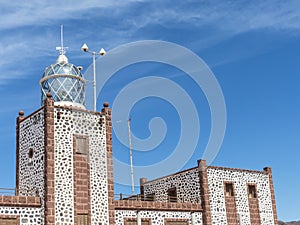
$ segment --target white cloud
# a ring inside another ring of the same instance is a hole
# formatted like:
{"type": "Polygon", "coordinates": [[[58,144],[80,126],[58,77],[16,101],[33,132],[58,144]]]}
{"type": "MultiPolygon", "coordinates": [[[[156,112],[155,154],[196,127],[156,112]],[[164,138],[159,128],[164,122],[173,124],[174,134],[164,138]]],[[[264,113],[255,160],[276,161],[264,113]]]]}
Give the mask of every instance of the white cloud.
{"type": "Polygon", "coordinates": [[[116,7],[120,7],[127,4],[132,1],[124,1],[116,0],[118,1],[103,0],[100,2],[95,0],[93,1],[58,1],[60,0],[44,1],[35,0],[29,1],[24,1],[20,0],[18,1],[9,1],[0,3],[0,8],[2,9],[2,13],[0,23],[0,29],[10,29],[15,28],[21,26],[29,26],[34,25],[37,23],[44,24],[52,21],[72,18],[76,18],[83,13],[95,8],[103,9],[107,8],[116,7]]]}
{"type": "Polygon", "coordinates": [[[176,4],[172,1],[112,1],[108,0],[72,1],[41,1],[37,0],[27,1],[0,1],[0,7],[1,11],[0,26],[1,35],[0,40],[0,63],[1,71],[12,71],[8,73],[0,72],[0,83],[9,78],[19,77],[24,72],[22,66],[29,63],[29,60],[35,61],[47,55],[56,53],[48,50],[59,44],[59,24],[73,20],[72,24],[75,35],[68,39],[67,45],[79,46],[83,40],[88,40],[93,45],[98,46],[101,40],[101,45],[111,48],[121,44],[143,38],[152,39],[165,34],[157,34],[151,30],[148,32],[144,30],[152,26],[161,26],[166,32],[176,29],[183,30],[182,41],[186,38],[184,34],[185,29],[195,30],[195,36],[189,43],[201,44],[200,48],[207,47],[223,41],[238,34],[258,29],[265,29],[277,31],[284,31],[288,34],[298,35],[300,30],[300,1],[287,2],[278,0],[260,1],[223,1],[219,0],[205,1],[183,1],[176,4]],[[77,27],[84,20],[86,28],[77,27]],[[207,26],[214,30],[205,34],[207,26]],[[15,68],[16,61],[20,66],[15,68]],[[55,34],[52,27],[56,27],[55,34]]]}
{"type": "Polygon", "coordinates": [[[179,22],[192,23],[196,26],[211,25],[215,26],[221,29],[237,31],[244,31],[249,29],[266,28],[266,27],[279,28],[300,29],[300,24],[299,20],[300,14],[300,1],[283,1],[279,0],[257,1],[222,1],[218,0],[212,1],[188,1],[178,4],[168,1],[126,1],[116,0],[118,1],[103,0],[100,2],[96,0],[84,1],[61,1],[57,0],[49,1],[42,1],[34,0],[25,2],[20,0],[15,2],[1,2],[0,5],[2,12],[0,23],[0,29],[9,29],[20,26],[30,26],[38,23],[42,24],[54,21],[73,18],[78,19],[83,15],[93,17],[88,11],[99,9],[99,13],[105,13],[105,10],[110,9],[116,14],[111,16],[111,11],[107,12],[107,17],[120,16],[120,19],[130,23],[137,28],[141,28],[150,24],[162,24],[167,23],[175,25],[179,22]],[[140,15],[139,12],[129,12],[138,3],[142,9],[144,5],[146,9],[149,7],[149,11],[144,9],[140,15]],[[121,16],[131,14],[135,14],[131,19],[127,19],[121,16]]]}

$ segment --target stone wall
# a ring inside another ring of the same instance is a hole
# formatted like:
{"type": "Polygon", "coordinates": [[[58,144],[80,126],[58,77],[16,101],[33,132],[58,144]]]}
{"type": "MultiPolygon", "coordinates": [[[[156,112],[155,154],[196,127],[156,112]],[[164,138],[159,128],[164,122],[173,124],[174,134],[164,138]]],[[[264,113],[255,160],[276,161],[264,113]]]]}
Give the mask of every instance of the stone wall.
{"type": "MultiPolygon", "coordinates": [[[[176,187],[178,202],[183,202],[187,201],[194,202],[200,202],[199,200],[203,191],[200,187],[201,184],[207,187],[207,209],[202,203],[203,213],[203,218],[206,217],[204,224],[214,224],[218,225],[235,224],[240,220],[241,224],[249,225],[251,224],[274,225],[277,219],[273,186],[270,182],[270,172],[266,171],[256,171],[207,166],[204,165],[204,168],[194,168],[155,180],[143,183],[142,190],[146,196],[150,194],[155,194],[155,200],[164,202],[168,200],[168,188],[176,187]],[[225,197],[225,183],[232,183],[233,187],[234,196],[230,197],[225,197]],[[257,196],[253,199],[249,199],[248,186],[255,186],[257,196]],[[200,173],[205,171],[207,182],[202,183],[199,178],[200,173]]],[[[201,202],[203,203],[203,198],[201,202]]]]}
{"type": "Polygon", "coordinates": [[[151,181],[144,183],[144,193],[147,197],[148,194],[155,194],[155,201],[168,201],[168,189],[176,187],[177,197],[177,202],[181,202],[200,203],[200,191],[198,171],[196,167],[188,170],[184,171],[168,176],[151,181]]]}
{"type": "Polygon", "coordinates": [[[16,219],[20,225],[39,225],[43,224],[43,211],[41,206],[41,202],[39,197],[16,196],[0,196],[0,219],[5,218],[16,219]]]}
{"type": "MultiPolygon", "coordinates": [[[[89,184],[86,186],[87,190],[90,186],[89,196],[90,194],[91,224],[108,224],[108,196],[107,179],[106,146],[105,119],[104,115],[83,110],[75,110],[70,108],[56,107],[54,111],[54,116],[55,122],[54,126],[55,134],[54,140],[55,146],[55,155],[54,159],[55,163],[55,223],[74,224],[76,215],[74,211],[74,181],[77,179],[74,179],[74,154],[76,154],[74,147],[74,135],[84,135],[88,137],[89,143],[89,150],[87,156],[88,168],[90,179],[89,184]]],[[[81,211],[78,207],[75,211],[81,211]]],[[[77,195],[82,193],[76,192],[77,195]]]]}
{"type": "Polygon", "coordinates": [[[165,225],[166,220],[167,221],[171,221],[186,220],[191,224],[192,224],[192,217],[195,222],[194,224],[197,225],[202,225],[202,213],[200,212],[190,212],[168,211],[155,211],[143,210],[141,209],[140,211],[132,210],[116,210],[115,213],[115,217],[116,225],[124,225],[124,221],[133,219],[134,220],[138,219],[137,218],[137,213],[139,213],[142,220],[149,219],[150,224],[161,225],[165,225]]]}
{"type": "Polygon", "coordinates": [[[219,167],[208,167],[207,170],[208,181],[210,200],[210,207],[212,222],[214,224],[227,225],[226,209],[225,198],[224,183],[228,182],[232,182],[234,187],[235,199],[237,213],[241,223],[245,225],[250,225],[250,214],[248,196],[248,192],[247,188],[248,184],[252,184],[256,186],[257,190],[257,198],[260,215],[260,220],[262,225],[274,225],[273,213],[272,208],[272,202],[269,181],[269,177],[267,173],[258,171],[254,171],[235,169],[231,169],[219,167]]]}
{"type": "Polygon", "coordinates": [[[19,177],[19,195],[30,196],[40,196],[43,201],[44,197],[43,195],[44,193],[44,110],[40,110],[23,119],[19,125],[19,177]]]}
{"type": "Polygon", "coordinates": [[[24,210],[19,207],[7,209],[8,215],[12,211],[18,214],[21,214],[20,224],[42,224],[44,220],[44,202],[45,198],[44,193],[44,169],[45,161],[44,150],[45,152],[44,143],[44,110],[42,108],[28,116],[18,120],[17,129],[17,161],[17,194],[21,196],[39,196],[41,199],[41,209],[33,209],[27,208],[24,210]]]}

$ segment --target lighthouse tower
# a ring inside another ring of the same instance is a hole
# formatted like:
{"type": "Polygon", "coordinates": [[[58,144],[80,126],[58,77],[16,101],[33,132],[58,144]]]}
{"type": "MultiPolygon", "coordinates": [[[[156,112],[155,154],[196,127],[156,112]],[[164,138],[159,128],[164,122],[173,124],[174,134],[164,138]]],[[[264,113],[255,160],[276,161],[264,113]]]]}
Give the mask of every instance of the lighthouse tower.
{"type": "Polygon", "coordinates": [[[62,44],[59,56],[55,63],[46,68],[40,81],[41,89],[41,108],[26,117],[21,110],[17,119],[17,162],[16,180],[17,194],[21,196],[41,196],[41,220],[39,224],[62,224],[66,225],[101,224],[110,224],[114,217],[113,205],[113,187],[111,133],[111,113],[107,103],[104,103],[104,107],[101,112],[89,111],[85,109],[85,81],[78,67],[70,63],[65,53],[65,49],[62,44]]]}

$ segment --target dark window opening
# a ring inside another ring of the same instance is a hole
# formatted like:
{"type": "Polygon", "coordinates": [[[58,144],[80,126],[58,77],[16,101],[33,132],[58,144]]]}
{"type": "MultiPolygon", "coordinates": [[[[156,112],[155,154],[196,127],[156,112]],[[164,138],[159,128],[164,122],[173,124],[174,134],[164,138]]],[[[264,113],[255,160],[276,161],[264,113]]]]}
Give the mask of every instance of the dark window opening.
{"type": "Polygon", "coordinates": [[[33,156],[34,152],[32,148],[30,148],[29,151],[28,156],[30,159],[34,157],[33,156]]]}
{"type": "Polygon", "coordinates": [[[255,185],[248,185],[248,197],[251,198],[257,198],[256,187],[255,185]]]}
{"type": "Polygon", "coordinates": [[[228,197],[233,197],[234,196],[233,183],[225,183],[225,196],[228,197]]]}
{"type": "Polygon", "coordinates": [[[62,112],[59,112],[58,110],[57,115],[57,119],[60,120],[61,118],[62,112]]]}
{"type": "Polygon", "coordinates": [[[169,189],[168,190],[168,201],[171,202],[177,202],[177,192],[176,187],[174,187],[169,189]]]}
{"type": "MultiPolygon", "coordinates": [[[[128,219],[124,221],[124,225],[137,225],[137,220],[135,219],[128,219]]],[[[148,219],[142,219],[141,224],[144,225],[150,225],[150,220],[148,219]]]]}
{"type": "Polygon", "coordinates": [[[29,166],[33,165],[33,158],[34,152],[32,148],[30,148],[28,152],[28,158],[29,158],[28,162],[29,166]]]}

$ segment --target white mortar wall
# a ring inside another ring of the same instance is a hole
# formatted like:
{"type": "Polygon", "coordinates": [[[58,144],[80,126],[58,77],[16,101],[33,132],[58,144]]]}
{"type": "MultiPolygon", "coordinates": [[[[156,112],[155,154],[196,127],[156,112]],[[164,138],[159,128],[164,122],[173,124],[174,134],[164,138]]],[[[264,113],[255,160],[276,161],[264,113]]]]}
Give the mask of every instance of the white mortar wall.
{"type": "Polygon", "coordinates": [[[155,201],[168,201],[168,189],[173,188],[171,187],[176,187],[178,202],[184,202],[199,203],[201,202],[200,195],[200,190],[198,170],[197,168],[191,169],[183,172],[151,181],[147,182],[144,186],[144,191],[145,195],[155,193],[155,201]]]}
{"type": "Polygon", "coordinates": [[[37,192],[43,199],[44,185],[44,111],[40,110],[26,119],[20,123],[19,146],[19,187],[20,195],[31,196],[36,196],[37,192]],[[32,149],[34,153],[32,159],[29,158],[29,149],[32,149]]]}
{"type": "Polygon", "coordinates": [[[0,206],[0,215],[20,216],[20,225],[39,225],[44,224],[43,222],[42,213],[43,209],[39,208],[15,207],[4,207],[0,206]]]}
{"type": "Polygon", "coordinates": [[[28,196],[40,196],[41,198],[42,211],[41,212],[42,218],[44,215],[43,211],[44,205],[44,163],[45,165],[44,156],[44,111],[45,110],[41,109],[24,120],[19,124],[19,195],[28,196]],[[33,156],[30,160],[29,155],[29,149],[33,149],[33,156]]]}
{"type": "Polygon", "coordinates": [[[262,225],[274,225],[270,187],[268,174],[261,172],[257,172],[238,170],[234,170],[219,168],[208,168],[207,172],[208,180],[211,213],[212,219],[212,223],[218,225],[227,225],[226,212],[224,192],[224,181],[233,182],[236,198],[236,202],[237,212],[240,216],[241,224],[246,225],[250,225],[250,214],[249,210],[248,197],[247,184],[250,183],[256,184],[258,201],[259,205],[260,215],[262,225]]]}
{"type": "Polygon", "coordinates": [[[59,108],[55,108],[55,138],[55,207],[55,222],[67,225],[74,224],[74,183],[73,160],[73,134],[88,135],[89,139],[89,155],[90,171],[91,203],[91,224],[108,224],[108,201],[107,178],[106,147],[105,121],[100,125],[100,117],[104,118],[103,116],[81,111],[73,111],[59,108]],[[57,116],[57,112],[60,112],[60,120],[57,116]]]}
{"type": "MultiPolygon", "coordinates": [[[[147,219],[147,218],[151,219],[151,223],[149,224],[161,225],[165,225],[164,220],[167,219],[187,219],[189,220],[189,224],[191,225],[191,219],[192,215],[191,212],[182,212],[162,211],[149,211],[145,210],[145,211],[142,210],[138,212],[140,213],[142,219],[147,219]]],[[[115,213],[115,225],[124,225],[124,218],[129,219],[129,218],[136,219],[137,217],[137,211],[135,210],[116,210],[115,213]]],[[[194,212],[195,218],[195,225],[202,225],[202,213],[200,212],[194,212]]]]}

